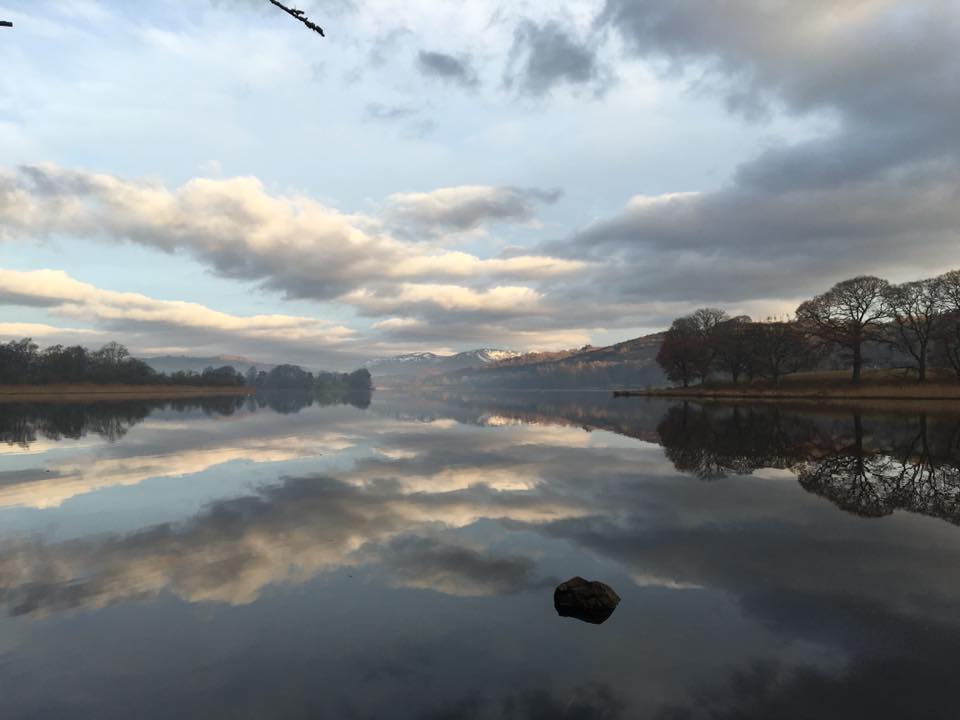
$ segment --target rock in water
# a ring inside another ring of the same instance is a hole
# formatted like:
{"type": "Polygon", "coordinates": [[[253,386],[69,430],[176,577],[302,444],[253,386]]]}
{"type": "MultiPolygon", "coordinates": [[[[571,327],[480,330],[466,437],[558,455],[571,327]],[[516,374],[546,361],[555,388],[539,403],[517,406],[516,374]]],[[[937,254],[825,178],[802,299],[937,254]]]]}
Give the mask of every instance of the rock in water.
{"type": "Polygon", "coordinates": [[[577,576],[557,586],[554,593],[554,601],[555,609],[561,617],[573,617],[582,621],[596,624],[600,624],[607,620],[616,608],[622,598],[609,586],[599,581],[589,581],[577,576]]]}

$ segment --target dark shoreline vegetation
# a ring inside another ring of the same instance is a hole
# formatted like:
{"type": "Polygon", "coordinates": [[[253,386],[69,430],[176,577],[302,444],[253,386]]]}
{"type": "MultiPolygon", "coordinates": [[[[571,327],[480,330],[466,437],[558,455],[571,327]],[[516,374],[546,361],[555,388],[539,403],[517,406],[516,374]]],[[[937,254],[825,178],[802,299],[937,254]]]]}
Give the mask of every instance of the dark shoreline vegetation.
{"type": "Polygon", "coordinates": [[[104,398],[116,400],[144,398],[153,399],[168,399],[198,397],[228,396],[246,396],[256,393],[255,389],[245,385],[223,387],[217,386],[152,384],[154,385],[135,385],[108,383],[51,383],[40,385],[0,385],[0,403],[17,402],[26,400],[52,402],[104,398]]]}
{"type": "Polygon", "coordinates": [[[318,399],[336,401],[341,398],[369,396],[373,388],[371,374],[364,368],[350,373],[320,372],[315,375],[296,365],[284,364],[265,371],[252,367],[245,373],[238,372],[233,366],[209,367],[198,373],[193,371],[157,372],[144,361],[131,356],[126,347],[115,342],[108,343],[98,350],[89,350],[81,346],[53,345],[42,350],[29,338],[0,343],[0,398],[68,398],[101,395],[133,397],[155,397],[218,394],[248,395],[253,393],[291,391],[315,393],[318,399]]]}
{"type": "Polygon", "coordinates": [[[819,371],[801,372],[785,376],[777,382],[766,380],[742,381],[737,384],[721,380],[708,380],[700,384],[687,387],[659,387],[613,390],[614,397],[652,397],[730,400],[775,400],[898,401],[943,401],[949,403],[960,400],[960,384],[950,374],[940,371],[931,372],[926,382],[920,383],[905,374],[902,369],[892,370],[864,370],[859,383],[852,384],[847,371],[819,371]]]}
{"type": "Polygon", "coordinates": [[[896,285],[877,277],[861,276],[837,283],[826,292],[800,304],[793,320],[756,322],[746,316],[732,317],[719,308],[703,308],[673,321],[655,358],[669,380],[681,387],[615,391],[616,396],[642,395],[738,397],[950,398],[960,398],[960,271],[954,270],[937,277],[896,285]],[[847,378],[834,371],[839,367],[850,368],[847,378]]]}

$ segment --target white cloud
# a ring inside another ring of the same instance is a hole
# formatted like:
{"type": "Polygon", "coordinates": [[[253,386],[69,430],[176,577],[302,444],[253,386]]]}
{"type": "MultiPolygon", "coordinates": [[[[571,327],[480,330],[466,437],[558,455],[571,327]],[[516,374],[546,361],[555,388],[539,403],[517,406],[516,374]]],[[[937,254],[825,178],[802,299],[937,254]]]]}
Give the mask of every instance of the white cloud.
{"type": "Polygon", "coordinates": [[[268,341],[276,343],[335,346],[353,337],[353,330],[317,318],[276,314],[266,315],[239,316],[217,311],[196,303],[153,299],[142,294],[109,291],[78,281],[59,270],[16,271],[0,269],[0,303],[11,305],[44,307],[54,314],[74,320],[84,320],[100,327],[104,330],[60,328],[37,323],[14,323],[0,324],[0,330],[4,335],[45,337],[75,335],[78,341],[103,337],[111,330],[134,332],[193,334],[200,342],[209,341],[211,335],[222,340],[268,341]]]}

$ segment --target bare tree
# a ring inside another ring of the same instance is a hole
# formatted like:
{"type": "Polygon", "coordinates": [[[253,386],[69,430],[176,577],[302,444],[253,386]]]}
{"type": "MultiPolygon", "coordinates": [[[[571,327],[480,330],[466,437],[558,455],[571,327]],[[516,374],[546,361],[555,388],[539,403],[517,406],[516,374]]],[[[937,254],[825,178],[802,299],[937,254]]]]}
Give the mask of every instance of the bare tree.
{"type": "Polygon", "coordinates": [[[883,321],[888,318],[885,297],[889,283],[882,279],[871,276],[861,276],[839,282],[826,292],[801,304],[797,310],[797,318],[811,333],[825,344],[839,347],[849,351],[852,357],[852,382],[857,383],[861,378],[863,344],[868,340],[881,339],[883,321]]]}
{"type": "Polygon", "coordinates": [[[304,13],[304,12],[295,8],[290,8],[277,0],[269,0],[270,3],[279,8],[296,19],[310,29],[325,37],[325,34],[322,28],[311,21],[309,19],[304,13]]]}
{"type": "Polygon", "coordinates": [[[706,307],[695,310],[689,317],[701,333],[706,337],[717,327],[729,319],[728,315],[723,309],[706,307]]]}
{"type": "Polygon", "coordinates": [[[888,286],[883,299],[893,323],[893,344],[899,349],[913,357],[917,364],[919,382],[925,382],[930,343],[937,330],[939,317],[944,307],[942,285],[940,278],[934,278],[888,286]]]}
{"type": "Polygon", "coordinates": [[[729,315],[722,309],[710,307],[704,307],[696,310],[687,317],[701,337],[702,342],[706,352],[706,359],[707,365],[702,374],[704,381],[709,373],[710,367],[715,363],[718,353],[718,333],[723,324],[729,320],[729,315]]]}
{"type": "Polygon", "coordinates": [[[960,270],[952,270],[936,278],[939,285],[941,304],[941,313],[934,331],[938,351],[940,355],[944,357],[960,379],[960,270]]]}
{"type": "Polygon", "coordinates": [[[813,359],[809,344],[804,334],[795,324],[786,322],[754,323],[750,329],[751,366],[758,375],[772,379],[777,385],[783,375],[797,372],[812,366],[813,359]]]}
{"type": "Polygon", "coordinates": [[[722,371],[730,374],[733,384],[737,384],[741,375],[749,371],[751,356],[751,319],[747,316],[740,316],[723,321],[716,326],[712,333],[713,361],[716,367],[722,371]]]}
{"type": "Polygon", "coordinates": [[[710,354],[699,324],[690,316],[675,319],[666,334],[657,355],[656,360],[671,381],[682,383],[683,387],[688,387],[691,381],[697,378],[704,379],[710,364],[710,354]]]}

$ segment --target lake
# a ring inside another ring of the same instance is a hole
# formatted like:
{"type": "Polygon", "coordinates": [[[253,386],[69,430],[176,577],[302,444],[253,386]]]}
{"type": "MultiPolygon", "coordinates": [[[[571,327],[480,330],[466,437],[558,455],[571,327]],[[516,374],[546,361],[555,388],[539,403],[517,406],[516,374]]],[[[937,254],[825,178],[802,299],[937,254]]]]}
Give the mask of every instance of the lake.
{"type": "Polygon", "coordinates": [[[298,396],[84,404],[0,404],[0,714],[4,718],[552,718],[650,718],[660,720],[775,718],[956,718],[954,685],[960,642],[960,412],[944,407],[686,403],[589,393],[377,394],[329,406],[298,396]],[[553,588],[574,575],[610,584],[622,601],[601,625],[556,614],[553,588]]]}

